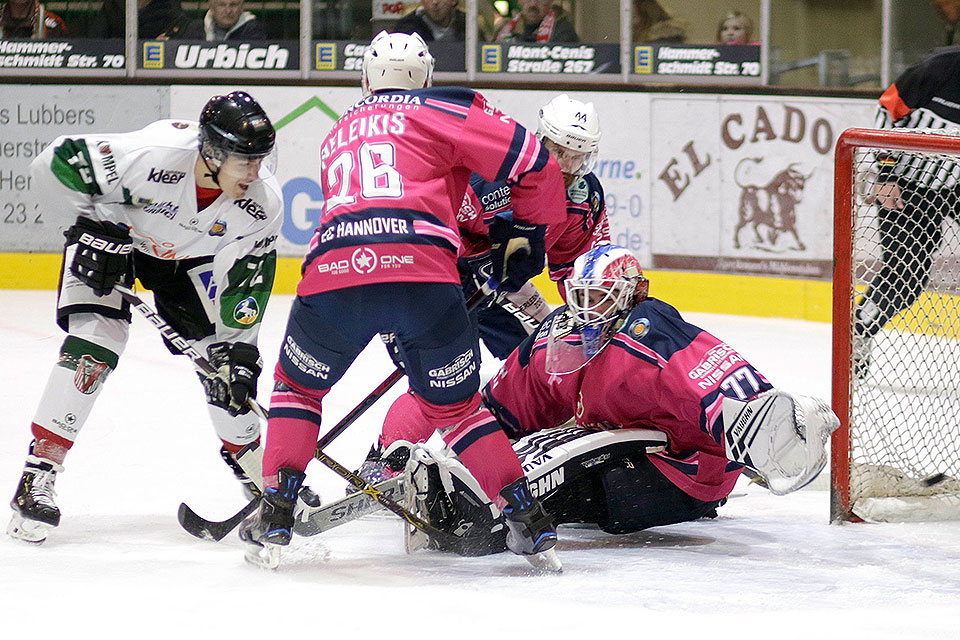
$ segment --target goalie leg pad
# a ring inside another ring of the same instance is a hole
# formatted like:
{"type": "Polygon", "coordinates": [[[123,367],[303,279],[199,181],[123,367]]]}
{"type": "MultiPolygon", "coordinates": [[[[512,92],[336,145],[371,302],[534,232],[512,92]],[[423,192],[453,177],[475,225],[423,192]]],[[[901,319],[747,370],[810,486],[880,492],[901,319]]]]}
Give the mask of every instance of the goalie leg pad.
{"type": "Polygon", "coordinates": [[[602,499],[606,507],[606,513],[598,523],[603,531],[613,534],[630,533],[657,526],[662,526],[695,520],[713,514],[722,501],[705,502],[691,497],[678,488],[659,472],[645,455],[620,460],[604,468],[599,475],[603,490],[602,499]]]}
{"type": "Polygon", "coordinates": [[[506,532],[501,515],[472,475],[458,460],[439,455],[424,445],[415,445],[411,450],[406,470],[411,486],[407,495],[419,516],[435,527],[452,534],[461,540],[457,545],[430,539],[428,547],[444,551],[452,551],[463,556],[477,556],[500,552],[506,550],[506,532]]]}
{"type": "Polygon", "coordinates": [[[725,448],[729,459],[742,463],[759,473],[772,493],[776,495],[784,495],[803,487],[814,479],[823,469],[827,461],[826,444],[829,437],[839,426],[839,419],[823,401],[814,398],[773,390],[747,402],[726,398],[722,402],[725,448]]]}

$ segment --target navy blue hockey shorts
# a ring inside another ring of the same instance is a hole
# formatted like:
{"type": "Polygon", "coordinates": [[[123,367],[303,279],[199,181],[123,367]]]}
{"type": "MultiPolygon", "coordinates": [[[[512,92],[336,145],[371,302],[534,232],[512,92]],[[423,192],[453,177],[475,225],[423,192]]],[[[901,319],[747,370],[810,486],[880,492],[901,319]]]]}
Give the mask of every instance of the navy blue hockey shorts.
{"type": "Polygon", "coordinates": [[[476,330],[469,321],[461,288],[456,284],[399,282],[373,284],[347,288],[297,298],[293,303],[281,350],[279,364],[286,375],[299,385],[314,389],[329,389],[338,381],[373,337],[382,332],[395,332],[411,389],[428,402],[440,405],[454,404],[469,399],[479,388],[479,350],[476,330]]]}

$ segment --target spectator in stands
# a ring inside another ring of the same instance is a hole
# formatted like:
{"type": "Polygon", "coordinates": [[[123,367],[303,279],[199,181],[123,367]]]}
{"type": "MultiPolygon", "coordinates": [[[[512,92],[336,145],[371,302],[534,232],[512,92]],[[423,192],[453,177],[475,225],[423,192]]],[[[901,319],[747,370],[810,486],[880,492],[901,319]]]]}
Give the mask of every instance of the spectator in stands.
{"type": "Polygon", "coordinates": [[[753,22],[748,16],[739,11],[736,10],[728,12],[718,25],[717,37],[716,40],[718,44],[757,44],[753,40],[753,22]]]}
{"type": "Polygon", "coordinates": [[[240,41],[265,40],[267,36],[263,23],[252,13],[244,10],[244,0],[209,0],[209,8],[204,17],[203,23],[206,41],[240,41]]]}
{"type": "MultiPolygon", "coordinates": [[[[140,39],[164,40],[169,39],[185,39],[204,40],[203,26],[200,20],[187,16],[183,11],[178,0],[138,0],[138,35],[140,39]]],[[[125,0],[104,0],[99,19],[91,28],[91,36],[102,38],[123,38],[125,29],[125,0]]]]}
{"type": "Polygon", "coordinates": [[[632,27],[632,42],[637,43],[683,43],[686,38],[686,25],[684,21],[674,18],[655,0],[634,0],[633,4],[632,27]]]}
{"type": "Polygon", "coordinates": [[[452,41],[457,42],[465,40],[466,18],[465,13],[458,8],[459,0],[423,0],[415,11],[409,13],[398,21],[393,31],[410,34],[419,34],[425,42],[440,41],[452,41]]]}
{"type": "Polygon", "coordinates": [[[496,37],[496,42],[578,42],[579,39],[572,23],[563,11],[561,5],[554,5],[552,0],[520,0],[520,11],[518,15],[506,21],[500,28],[496,37]]]}
{"type": "Polygon", "coordinates": [[[56,14],[46,10],[44,5],[37,0],[8,0],[0,10],[0,39],[20,38],[29,39],[42,39],[61,38],[67,36],[69,32],[63,20],[56,14]]]}
{"type": "Polygon", "coordinates": [[[930,0],[934,10],[945,23],[945,34],[943,44],[948,46],[960,44],[960,16],[960,0],[930,0]]]}

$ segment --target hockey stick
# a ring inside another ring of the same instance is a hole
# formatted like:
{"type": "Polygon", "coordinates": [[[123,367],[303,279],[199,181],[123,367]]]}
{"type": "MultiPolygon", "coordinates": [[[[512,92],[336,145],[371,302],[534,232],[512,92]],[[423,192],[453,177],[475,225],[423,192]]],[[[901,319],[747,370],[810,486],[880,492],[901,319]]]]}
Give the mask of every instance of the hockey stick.
{"type": "Polygon", "coordinates": [[[540,322],[506,297],[502,296],[494,302],[512,315],[530,330],[534,331],[540,326],[540,322]]]}
{"type": "MultiPolygon", "coordinates": [[[[232,531],[245,518],[256,509],[259,502],[259,497],[255,497],[237,513],[224,521],[211,521],[201,517],[185,503],[181,503],[178,512],[178,520],[183,528],[194,537],[216,541],[220,540],[232,531]]],[[[343,432],[371,406],[381,397],[404,375],[403,370],[398,367],[376,388],[319,440],[316,451],[317,454],[343,432]]]]}
{"type": "MultiPolygon", "coordinates": [[[[120,285],[115,285],[113,289],[120,293],[123,298],[140,312],[158,329],[164,338],[184,355],[190,358],[197,367],[204,373],[208,375],[214,375],[218,373],[217,369],[182,336],[165,321],[151,306],[144,301],[130,288],[120,285]]],[[[263,420],[267,419],[266,412],[252,396],[247,402],[253,412],[263,420]]]]}
{"type": "MultiPolygon", "coordinates": [[[[203,518],[182,502],[178,511],[178,521],[187,532],[198,538],[219,541],[237,526],[258,507],[259,496],[253,499],[232,517],[222,521],[211,521],[203,518]]],[[[404,374],[403,368],[397,367],[382,383],[370,393],[352,410],[322,437],[318,442],[314,457],[335,471],[334,467],[323,461],[322,456],[338,466],[343,467],[325,455],[322,450],[341,434],[394,385],[404,374]]],[[[467,311],[476,307],[488,296],[494,292],[498,284],[492,278],[466,300],[467,311]]],[[[407,512],[398,504],[394,502],[395,506],[415,518],[416,516],[407,512]]],[[[373,494],[368,492],[361,487],[361,491],[377,500],[373,494]]],[[[158,316],[153,322],[164,322],[158,316]]],[[[342,476],[353,484],[357,486],[349,477],[342,476]]]]}

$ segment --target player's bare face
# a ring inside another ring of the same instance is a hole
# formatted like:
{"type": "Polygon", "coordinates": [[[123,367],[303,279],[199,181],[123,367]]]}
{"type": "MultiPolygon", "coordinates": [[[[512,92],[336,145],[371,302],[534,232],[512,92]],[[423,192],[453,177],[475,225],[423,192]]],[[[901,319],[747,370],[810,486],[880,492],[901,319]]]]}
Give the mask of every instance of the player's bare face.
{"type": "Polygon", "coordinates": [[[239,198],[245,195],[251,183],[259,179],[260,169],[263,159],[240,156],[230,154],[221,166],[218,175],[218,181],[221,189],[231,197],[239,198]]]}
{"type": "Polygon", "coordinates": [[[586,158],[587,153],[572,150],[558,144],[551,140],[544,140],[544,145],[547,149],[557,160],[563,173],[566,186],[570,186],[580,170],[586,158]]]}

